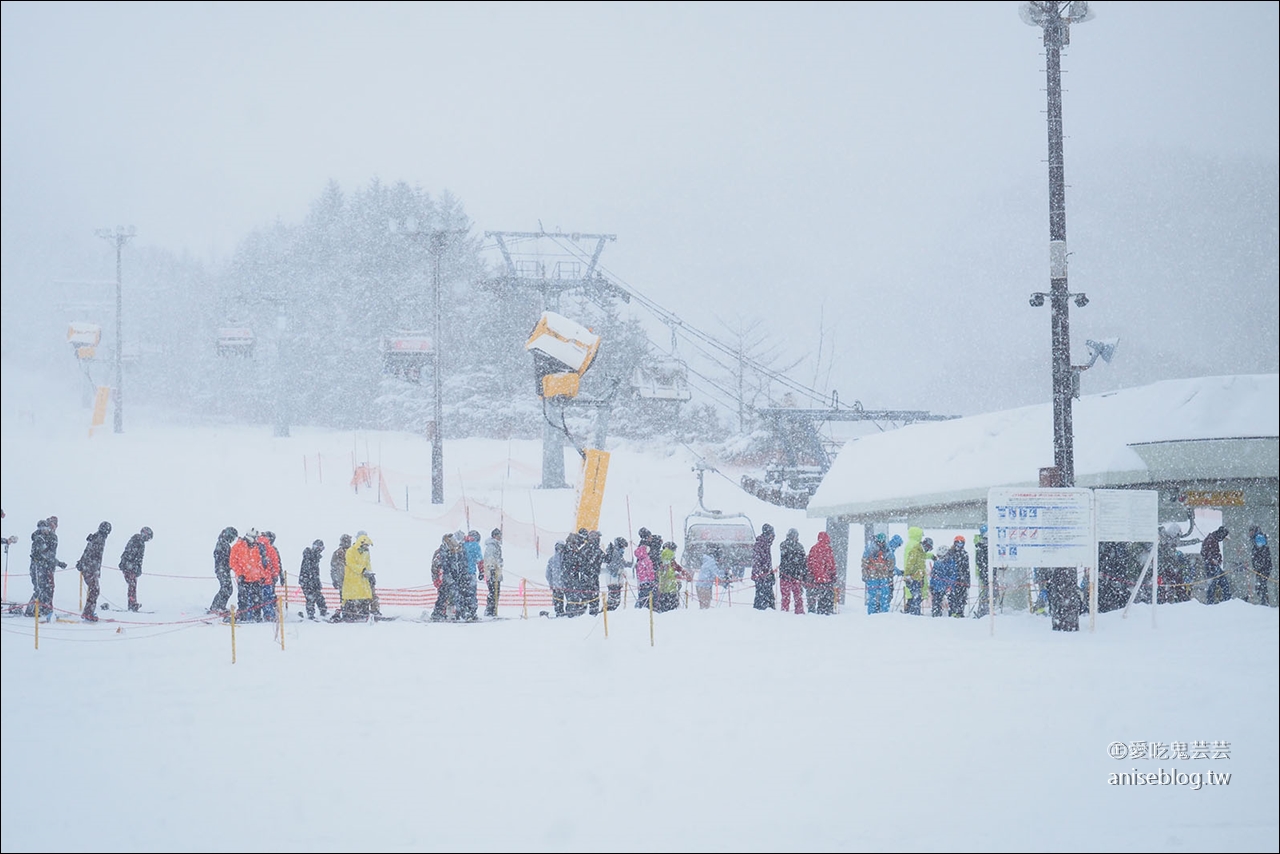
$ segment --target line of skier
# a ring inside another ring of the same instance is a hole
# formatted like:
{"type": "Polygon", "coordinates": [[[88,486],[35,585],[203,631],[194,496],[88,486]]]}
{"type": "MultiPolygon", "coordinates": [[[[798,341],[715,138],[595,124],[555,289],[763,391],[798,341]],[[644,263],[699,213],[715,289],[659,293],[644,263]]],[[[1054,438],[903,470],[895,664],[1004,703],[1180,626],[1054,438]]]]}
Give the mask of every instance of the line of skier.
{"type": "MultiPolygon", "coordinates": [[[[59,544],[57,515],[39,520],[31,536],[30,569],[32,595],[26,605],[10,605],[12,611],[20,611],[27,617],[35,616],[38,611],[46,620],[54,617],[53,600],[55,589],[55,573],[68,565],[57,556],[59,544]]],[[[98,621],[97,610],[101,589],[100,582],[106,542],[113,529],[109,521],[102,521],[96,530],[86,537],[86,545],[76,564],[87,589],[81,619],[90,622],[98,621]]],[[[128,611],[140,611],[136,586],[142,570],[146,544],[153,538],[152,528],[144,526],[128,540],[117,564],[126,584],[128,611]]],[[[10,546],[18,541],[16,535],[3,539],[6,558],[10,546]]]]}

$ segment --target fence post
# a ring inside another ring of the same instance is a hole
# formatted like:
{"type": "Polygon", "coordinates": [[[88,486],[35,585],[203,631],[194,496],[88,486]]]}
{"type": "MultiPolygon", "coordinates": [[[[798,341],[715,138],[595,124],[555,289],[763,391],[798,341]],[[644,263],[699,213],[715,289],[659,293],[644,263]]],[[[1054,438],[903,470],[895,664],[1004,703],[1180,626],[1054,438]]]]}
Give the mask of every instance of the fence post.
{"type": "Polygon", "coordinates": [[[653,593],[651,589],[648,598],[650,631],[651,647],[654,647],[654,621],[653,598],[653,593]]]}
{"type": "Polygon", "coordinates": [[[236,616],[236,607],[233,605],[230,610],[231,647],[232,656],[231,657],[232,664],[236,664],[236,643],[235,638],[236,616]]]}
{"type": "Polygon", "coordinates": [[[35,607],[34,611],[35,621],[35,631],[34,635],[35,645],[35,649],[38,651],[40,614],[40,601],[38,596],[35,601],[35,607]]]}
{"type": "Polygon", "coordinates": [[[527,619],[527,586],[526,588],[527,580],[522,577],[520,584],[520,588],[522,603],[522,619],[527,619]]]}
{"type": "Polygon", "coordinates": [[[284,651],[285,647],[284,622],[284,610],[286,600],[284,596],[277,596],[278,625],[279,629],[281,650],[284,651]]]}
{"type": "Polygon", "coordinates": [[[603,597],[601,597],[603,605],[603,615],[604,635],[605,639],[608,639],[608,614],[609,612],[607,595],[603,597]]]}

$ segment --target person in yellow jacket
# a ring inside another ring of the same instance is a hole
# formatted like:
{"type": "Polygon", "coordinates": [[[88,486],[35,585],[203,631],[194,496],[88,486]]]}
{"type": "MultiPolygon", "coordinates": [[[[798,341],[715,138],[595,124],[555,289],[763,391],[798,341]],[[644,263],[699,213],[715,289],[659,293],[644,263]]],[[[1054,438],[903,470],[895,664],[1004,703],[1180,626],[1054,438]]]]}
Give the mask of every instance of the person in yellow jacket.
{"type": "Polygon", "coordinates": [[[928,583],[927,550],[924,545],[923,530],[919,527],[911,526],[908,530],[907,542],[904,554],[903,574],[904,578],[904,613],[921,615],[921,603],[928,594],[927,587],[928,583]]]}
{"type": "Polygon", "coordinates": [[[372,543],[366,532],[360,531],[350,547],[346,550],[342,593],[344,621],[364,621],[370,616],[373,599],[373,589],[367,576],[371,567],[370,551],[372,543]]]}

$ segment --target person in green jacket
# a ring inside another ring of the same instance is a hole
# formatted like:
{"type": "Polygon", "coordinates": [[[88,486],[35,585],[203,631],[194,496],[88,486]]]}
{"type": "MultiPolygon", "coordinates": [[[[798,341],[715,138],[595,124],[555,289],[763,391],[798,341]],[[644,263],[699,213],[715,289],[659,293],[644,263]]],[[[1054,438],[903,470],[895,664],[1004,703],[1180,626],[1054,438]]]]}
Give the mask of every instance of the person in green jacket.
{"type": "Polygon", "coordinates": [[[919,527],[913,526],[908,529],[907,543],[904,554],[903,574],[904,578],[904,613],[921,615],[921,603],[928,594],[927,549],[924,544],[929,541],[923,538],[923,530],[919,527]]]}

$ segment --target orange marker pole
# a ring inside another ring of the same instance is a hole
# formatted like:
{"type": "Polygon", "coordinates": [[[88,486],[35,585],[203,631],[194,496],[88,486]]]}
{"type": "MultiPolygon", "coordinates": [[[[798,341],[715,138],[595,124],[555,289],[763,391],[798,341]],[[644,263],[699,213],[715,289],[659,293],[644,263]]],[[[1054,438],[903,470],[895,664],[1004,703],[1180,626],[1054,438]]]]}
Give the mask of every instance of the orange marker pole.
{"type": "Polygon", "coordinates": [[[231,657],[232,664],[236,663],[236,648],[235,637],[236,615],[236,609],[233,605],[230,610],[231,645],[232,656],[231,657]]]}
{"type": "Polygon", "coordinates": [[[285,648],[284,623],[284,596],[277,596],[278,621],[280,638],[280,644],[283,652],[285,648]]]}

